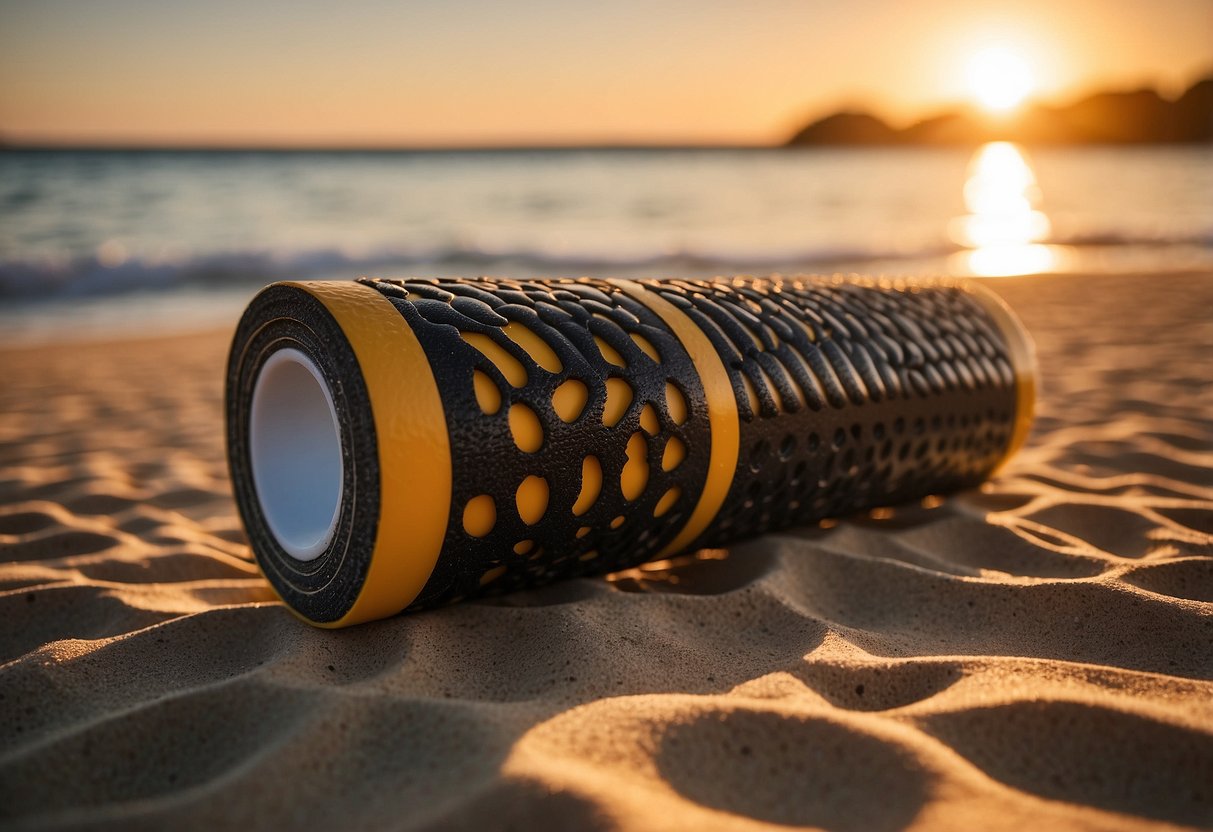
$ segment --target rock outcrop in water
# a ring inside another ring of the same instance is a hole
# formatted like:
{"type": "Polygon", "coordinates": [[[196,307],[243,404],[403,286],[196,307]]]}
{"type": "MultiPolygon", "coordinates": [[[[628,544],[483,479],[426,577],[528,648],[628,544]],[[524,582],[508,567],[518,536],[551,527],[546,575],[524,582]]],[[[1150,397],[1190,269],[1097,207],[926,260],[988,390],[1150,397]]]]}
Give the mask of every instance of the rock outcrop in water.
{"type": "Polygon", "coordinates": [[[840,145],[970,145],[999,139],[1032,144],[1128,144],[1213,142],[1213,76],[1197,81],[1176,100],[1168,100],[1152,89],[1096,93],[1064,106],[1030,105],[1012,116],[993,116],[969,109],[942,113],[897,130],[873,114],[848,110],[828,115],[805,126],[789,139],[787,146],[840,145]]]}

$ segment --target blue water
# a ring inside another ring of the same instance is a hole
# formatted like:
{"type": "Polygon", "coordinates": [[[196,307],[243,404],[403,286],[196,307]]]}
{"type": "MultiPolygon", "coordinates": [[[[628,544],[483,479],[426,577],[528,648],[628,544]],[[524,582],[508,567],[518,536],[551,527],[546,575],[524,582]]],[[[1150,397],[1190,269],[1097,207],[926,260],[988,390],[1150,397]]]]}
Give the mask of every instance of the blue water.
{"type": "MultiPolygon", "coordinates": [[[[971,210],[964,196],[974,154],[960,149],[773,151],[588,151],[377,153],[0,152],[0,322],[11,335],[90,316],[133,329],[221,320],[266,282],[283,278],[469,274],[536,275],[705,275],[742,272],[866,271],[971,273],[975,264],[954,232],[956,220],[971,210]]],[[[1028,154],[1033,207],[1048,218],[1046,236],[1029,242],[1048,248],[1049,257],[1010,262],[1007,271],[1208,268],[1213,266],[1213,148],[1045,148],[1028,154]]]]}

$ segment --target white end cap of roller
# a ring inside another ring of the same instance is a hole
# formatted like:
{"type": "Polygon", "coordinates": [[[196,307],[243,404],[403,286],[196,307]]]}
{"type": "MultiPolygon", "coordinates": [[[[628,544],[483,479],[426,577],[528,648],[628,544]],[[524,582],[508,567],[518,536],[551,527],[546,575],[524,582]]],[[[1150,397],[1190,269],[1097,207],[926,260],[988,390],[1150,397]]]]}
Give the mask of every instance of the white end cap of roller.
{"type": "Polygon", "coordinates": [[[249,452],[254,485],[265,522],[283,550],[298,561],[312,561],[327,548],[335,532],[343,495],[343,465],[340,427],[328,384],[312,360],[299,350],[287,347],[272,354],[261,368],[253,391],[249,432],[249,452]]]}

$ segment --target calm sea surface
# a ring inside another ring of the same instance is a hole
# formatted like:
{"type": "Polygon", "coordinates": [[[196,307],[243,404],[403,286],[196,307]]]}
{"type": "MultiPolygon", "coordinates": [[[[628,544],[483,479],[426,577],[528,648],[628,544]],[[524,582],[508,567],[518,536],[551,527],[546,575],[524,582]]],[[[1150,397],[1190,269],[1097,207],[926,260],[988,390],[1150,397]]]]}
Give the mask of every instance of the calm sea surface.
{"type": "Polygon", "coordinates": [[[1154,271],[1213,267],[1213,147],[1043,149],[1031,152],[998,143],[978,150],[634,151],[561,151],[449,153],[0,152],[0,323],[6,335],[19,337],[75,327],[149,331],[230,321],[260,285],[282,278],[473,274],[574,276],[707,275],[747,272],[850,271],[997,275],[1043,271],[1154,271]]]}

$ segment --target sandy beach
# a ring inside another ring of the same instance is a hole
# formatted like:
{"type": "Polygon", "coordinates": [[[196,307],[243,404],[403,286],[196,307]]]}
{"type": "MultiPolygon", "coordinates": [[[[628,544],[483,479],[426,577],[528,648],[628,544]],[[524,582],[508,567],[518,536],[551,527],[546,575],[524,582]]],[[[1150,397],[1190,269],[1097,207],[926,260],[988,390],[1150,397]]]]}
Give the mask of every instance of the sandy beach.
{"type": "Polygon", "coordinates": [[[1037,338],[1042,386],[1035,426],[1025,448],[984,488],[821,524],[626,572],[331,632],[306,627],[277,602],[251,559],[230,493],[223,448],[222,383],[229,333],[0,349],[0,824],[7,828],[389,828],[718,829],[802,824],[831,830],[954,829],[1127,829],[1213,826],[1213,341],[1213,274],[1028,277],[991,282],[1037,338]]]}

